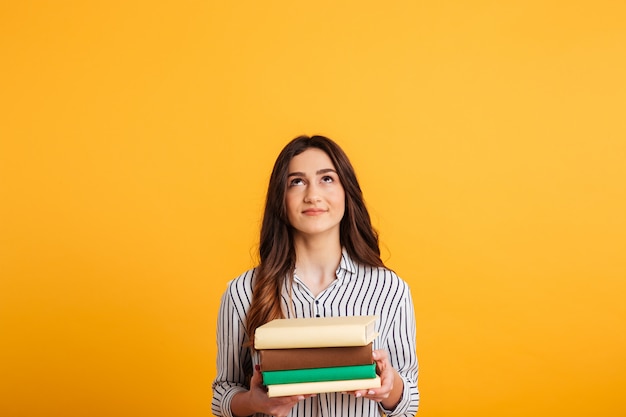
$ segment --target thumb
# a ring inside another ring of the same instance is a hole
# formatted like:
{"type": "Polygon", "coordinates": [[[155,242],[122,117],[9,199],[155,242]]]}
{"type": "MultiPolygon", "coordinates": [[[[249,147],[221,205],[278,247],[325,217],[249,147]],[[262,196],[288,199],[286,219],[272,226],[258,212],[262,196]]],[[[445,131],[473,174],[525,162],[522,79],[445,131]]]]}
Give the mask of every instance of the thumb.
{"type": "Polygon", "coordinates": [[[251,387],[256,386],[261,386],[262,384],[262,376],[260,370],[260,366],[255,364],[253,374],[251,379],[250,382],[251,387]]]}

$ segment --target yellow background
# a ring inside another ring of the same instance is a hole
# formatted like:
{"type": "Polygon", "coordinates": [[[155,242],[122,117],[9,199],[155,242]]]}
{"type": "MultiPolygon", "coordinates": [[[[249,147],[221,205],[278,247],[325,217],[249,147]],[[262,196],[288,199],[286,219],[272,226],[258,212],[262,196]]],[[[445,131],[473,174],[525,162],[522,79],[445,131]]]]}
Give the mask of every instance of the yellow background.
{"type": "Polygon", "coordinates": [[[621,1],[278,1],[106,1],[4,1],[0,7],[0,409],[1,417],[209,416],[212,381],[215,374],[215,324],[219,300],[228,280],[253,265],[266,181],[277,153],[287,141],[299,134],[324,134],[340,142],[356,166],[375,225],[380,230],[385,262],[410,283],[416,306],[422,416],[625,416],[626,376],[626,5],[621,1]]]}

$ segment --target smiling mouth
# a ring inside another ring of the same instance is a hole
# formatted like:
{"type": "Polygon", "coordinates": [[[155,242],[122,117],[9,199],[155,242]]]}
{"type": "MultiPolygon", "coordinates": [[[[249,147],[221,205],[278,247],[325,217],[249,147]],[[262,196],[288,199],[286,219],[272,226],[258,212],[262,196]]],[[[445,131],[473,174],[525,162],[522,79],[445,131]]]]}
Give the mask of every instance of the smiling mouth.
{"type": "Polygon", "coordinates": [[[326,212],[326,210],[320,209],[309,209],[303,211],[303,214],[308,215],[317,215],[322,214],[326,212]]]}

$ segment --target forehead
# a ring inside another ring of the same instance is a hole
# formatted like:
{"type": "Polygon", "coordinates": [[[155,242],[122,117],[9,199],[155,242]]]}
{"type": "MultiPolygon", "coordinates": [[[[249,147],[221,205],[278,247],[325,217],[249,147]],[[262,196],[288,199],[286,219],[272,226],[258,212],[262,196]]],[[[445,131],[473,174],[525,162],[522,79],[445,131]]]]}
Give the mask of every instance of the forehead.
{"type": "Polygon", "coordinates": [[[336,169],[330,158],[325,152],[317,148],[310,148],[292,158],[289,164],[289,173],[295,172],[312,173],[322,169],[336,169]]]}

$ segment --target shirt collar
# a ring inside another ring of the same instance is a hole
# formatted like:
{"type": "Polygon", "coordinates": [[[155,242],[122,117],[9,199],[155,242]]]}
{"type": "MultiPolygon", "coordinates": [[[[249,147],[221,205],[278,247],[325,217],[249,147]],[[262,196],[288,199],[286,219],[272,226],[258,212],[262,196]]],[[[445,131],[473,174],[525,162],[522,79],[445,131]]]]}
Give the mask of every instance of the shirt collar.
{"type": "Polygon", "coordinates": [[[342,278],[343,274],[342,271],[352,274],[356,273],[357,269],[356,265],[349,255],[347,251],[344,246],[342,249],[342,254],[341,258],[340,263],[337,269],[337,276],[342,278]]]}

